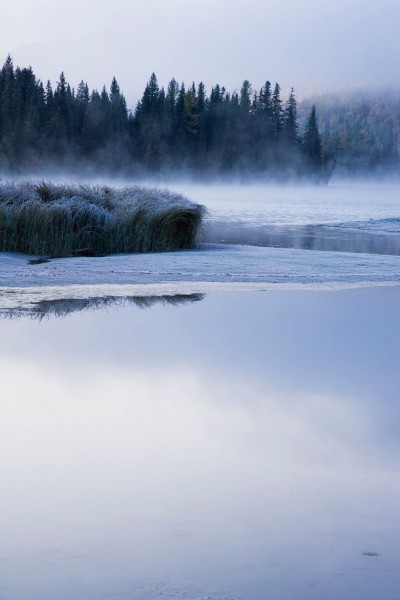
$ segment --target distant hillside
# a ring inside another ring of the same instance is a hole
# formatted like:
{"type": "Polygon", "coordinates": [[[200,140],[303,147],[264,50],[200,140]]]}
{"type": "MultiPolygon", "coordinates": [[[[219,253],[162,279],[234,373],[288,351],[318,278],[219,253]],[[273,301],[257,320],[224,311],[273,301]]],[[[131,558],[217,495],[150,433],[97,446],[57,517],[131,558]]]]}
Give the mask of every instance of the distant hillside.
{"type": "Polygon", "coordinates": [[[319,130],[323,138],[323,143],[326,160],[339,171],[363,174],[373,172],[400,171],[400,91],[372,92],[361,91],[344,94],[327,94],[311,98],[299,103],[299,113],[300,121],[305,120],[312,104],[316,104],[319,130]]]}

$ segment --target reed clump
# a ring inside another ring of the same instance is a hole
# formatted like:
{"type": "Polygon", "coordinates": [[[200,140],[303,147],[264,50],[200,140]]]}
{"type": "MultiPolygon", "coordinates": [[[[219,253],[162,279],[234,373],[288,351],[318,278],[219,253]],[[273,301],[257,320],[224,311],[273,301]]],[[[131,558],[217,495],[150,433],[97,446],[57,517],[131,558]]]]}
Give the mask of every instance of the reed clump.
{"type": "Polygon", "coordinates": [[[19,252],[50,257],[62,257],[84,255],[90,256],[117,253],[135,253],[172,251],[195,248],[205,212],[205,207],[191,202],[182,195],[163,190],[133,186],[118,188],[106,186],[57,184],[44,182],[38,183],[33,182],[11,183],[0,182],[0,251],[19,252]]]}

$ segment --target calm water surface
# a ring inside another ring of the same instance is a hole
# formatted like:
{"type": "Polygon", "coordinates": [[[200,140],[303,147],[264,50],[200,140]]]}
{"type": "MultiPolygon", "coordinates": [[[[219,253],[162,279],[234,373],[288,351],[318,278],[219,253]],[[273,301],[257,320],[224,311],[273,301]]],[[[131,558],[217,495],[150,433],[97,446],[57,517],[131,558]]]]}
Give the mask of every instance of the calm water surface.
{"type": "Polygon", "coordinates": [[[257,185],[209,185],[177,184],[173,186],[195,201],[203,203],[208,208],[208,216],[203,236],[205,240],[213,243],[246,244],[268,247],[293,248],[323,251],[368,253],[400,256],[400,190],[398,182],[349,182],[331,181],[328,186],[284,185],[279,186],[257,185]]]}
{"type": "Polygon", "coordinates": [[[138,599],[165,598],[247,600],[384,600],[400,598],[399,429],[400,287],[335,291],[282,291],[213,294],[176,305],[157,303],[143,311],[135,304],[36,320],[27,318],[0,320],[1,419],[0,424],[0,600],[138,599]]]}

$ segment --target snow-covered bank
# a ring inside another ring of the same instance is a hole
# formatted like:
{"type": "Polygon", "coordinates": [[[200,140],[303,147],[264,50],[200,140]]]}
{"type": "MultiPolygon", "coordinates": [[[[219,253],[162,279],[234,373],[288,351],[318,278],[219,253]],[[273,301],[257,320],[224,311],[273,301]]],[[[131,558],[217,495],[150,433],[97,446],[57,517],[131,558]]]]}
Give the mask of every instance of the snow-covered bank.
{"type": "Polygon", "coordinates": [[[36,257],[22,254],[0,253],[0,287],[25,287],[79,285],[110,285],[169,284],[173,282],[198,283],[249,283],[253,284],[276,283],[348,283],[400,281],[400,257],[394,256],[332,252],[314,252],[297,249],[267,248],[235,245],[204,245],[197,250],[166,253],[117,255],[102,257],[77,257],[65,259],[54,259],[40,264],[30,264],[36,257]]]}

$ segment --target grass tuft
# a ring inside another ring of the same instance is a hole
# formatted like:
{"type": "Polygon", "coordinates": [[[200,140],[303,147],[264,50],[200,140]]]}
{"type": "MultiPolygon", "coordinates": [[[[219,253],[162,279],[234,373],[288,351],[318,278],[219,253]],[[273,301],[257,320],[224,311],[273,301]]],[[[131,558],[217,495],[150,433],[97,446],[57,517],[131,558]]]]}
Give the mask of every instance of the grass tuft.
{"type": "Polygon", "coordinates": [[[19,252],[50,257],[61,257],[83,255],[99,255],[119,253],[161,252],[195,248],[205,212],[205,207],[188,201],[184,196],[163,190],[134,186],[122,188],[113,188],[106,186],[72,185],[53,184],[48,182],[0,183],[0,251],[19,252]]]}

